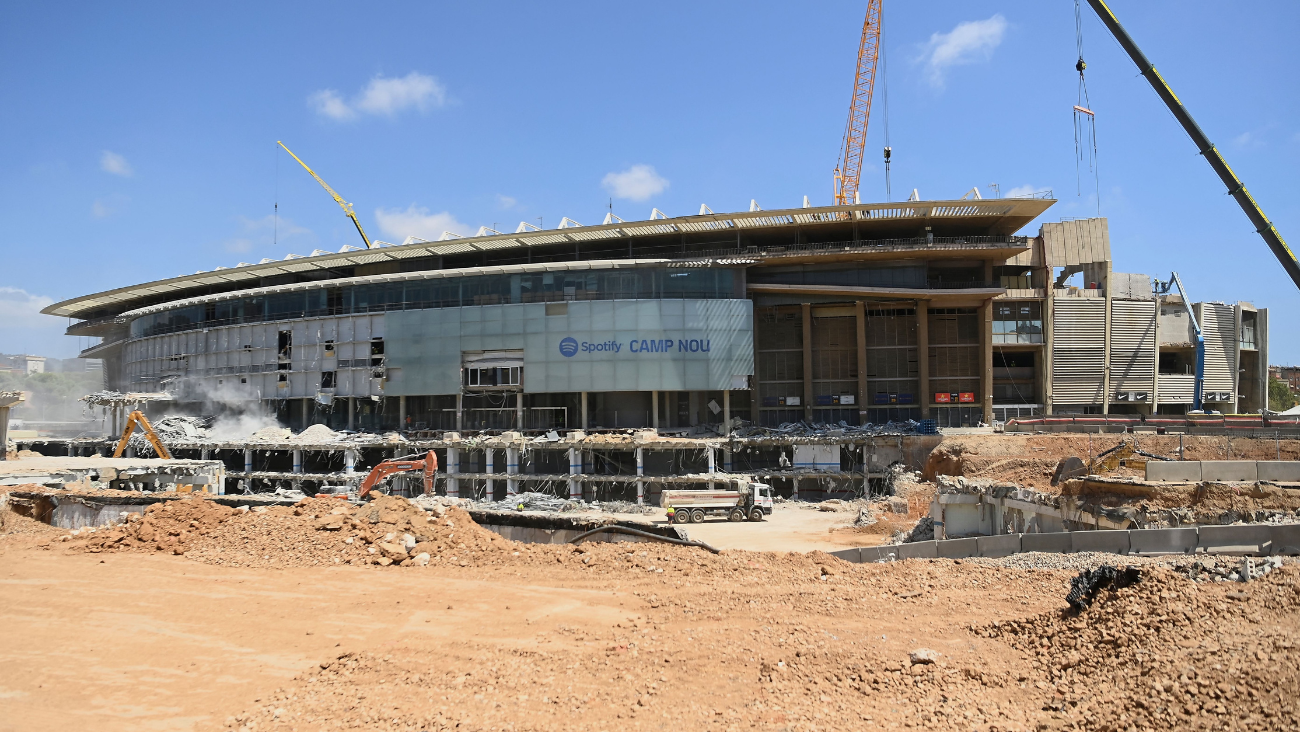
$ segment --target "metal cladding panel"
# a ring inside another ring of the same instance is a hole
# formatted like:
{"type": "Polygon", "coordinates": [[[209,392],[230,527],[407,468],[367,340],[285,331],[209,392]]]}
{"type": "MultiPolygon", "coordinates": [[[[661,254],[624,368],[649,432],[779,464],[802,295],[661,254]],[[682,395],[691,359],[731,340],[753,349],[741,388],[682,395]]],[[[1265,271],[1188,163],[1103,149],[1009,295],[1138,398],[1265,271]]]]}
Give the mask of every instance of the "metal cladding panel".
{"type": "Polygon", "coordinates": [[[1054,404],[1098,404],[1102,402],[1105,322],[1105,301],[1100,299],[1075,299],[1059,298],[1053,303],[1052,395],[1054,404]]]}
{"type": "Polygon", "coordinates": [[[523,386],[526,393],[553,393],[595,391],[653,391],[723,390],[735,388],[736,378],[754,374],[752,301],[747,300],[639,300],[577,301],[564,303],[563,313],[546,314],[555,304],[535,303],[385,312],[387,367],[400,373],[389,381],[384,393],[394,396],[455,394],[459,390],[462,353],[466,351],[524,350],[523,386]]]}
{"type": "Polygon", "coordinates": [[[1204,390],[1212,392],[1232,392],[1235,387],[1234,375],[1236,356],[1237,339],[1234,307],[1217,303],[1199,303],[1195,304],[1205,343],[1205,373],[1204,390]]]}
{"type": "Polygon", "coordinates": [[[1113,300],[1112,304],[1110,368],[1110,387],[1112,392],[1129,391],[1150,391],[1155,367],[1155,301],[1125,301],[1113,300]]]}

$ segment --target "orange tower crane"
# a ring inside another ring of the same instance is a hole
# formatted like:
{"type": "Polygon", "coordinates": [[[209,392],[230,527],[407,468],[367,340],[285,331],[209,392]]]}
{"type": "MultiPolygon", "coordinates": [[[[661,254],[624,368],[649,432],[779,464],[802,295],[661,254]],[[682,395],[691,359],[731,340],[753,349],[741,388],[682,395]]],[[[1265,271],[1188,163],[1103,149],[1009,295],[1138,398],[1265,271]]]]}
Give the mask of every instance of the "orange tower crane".
{"type": "Polygon", "coordinates": [[[862,32],[856,67],[856,73],[848,120],[844,136],[839,160],[834,175],[835,205],[843,205],[856,203],[869,115],[874,87],[879,49],[881,29],[882,0],[869,0],[862,32]]]}

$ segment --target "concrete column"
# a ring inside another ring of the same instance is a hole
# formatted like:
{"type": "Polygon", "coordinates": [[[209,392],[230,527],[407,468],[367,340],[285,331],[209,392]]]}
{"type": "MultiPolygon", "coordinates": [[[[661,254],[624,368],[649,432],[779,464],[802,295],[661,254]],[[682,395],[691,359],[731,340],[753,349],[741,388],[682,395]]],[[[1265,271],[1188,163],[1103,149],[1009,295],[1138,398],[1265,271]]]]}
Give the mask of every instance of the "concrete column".
{"type": "Polygon", "coordinates": [[[797,501],[799,498],[799,478],[796,477],[791,479],[792,485],[792,495],[791,500],[797,501]]]}
{"type": "MultiPolygon", "coordinates": [[[[714,447],[711,446],[706,449],[708,464],[708,472],[711,477],[716,471],[716,451],[714,447]]],[[[709,485],[710,490],[714,489],[714,481],[710,480],[709,485]]]]}
{"type": "Polygon", "coordinates": [[[211,448],[202,448],[200,452],[200,459],[205,461],[211,459],[211,448]]]}
{"type": "Polygon", "coordinates": [[[347,427],[348,430],[354,430],[355,420],[355,397],[348,397],[347,427]]]}
{"type": "Polygon", "coordinates": [[[652,427],[657,430],[659,427],[659,409],[660,391],[652,391],[652,427]]]}
{"type": "Polygon", "coordinates": [[[984,302],[982,309],[982,353],[981,386],[981,397],[983,416],[982,421],[987,424],[991,424],[993,419],[992,398],[993,389],[992,366],[992,339],[993,301],[991,297],[984,302]]]}
{"type": "Polygon", "coordinates": [[[1157,413],[1159,401],[1159,370],[1160,340],[1160,299],[1158,294],[1155,298],[1153,315],[1154,319],[1153,326],[1154,351],[1152,381],[1150,401],[1150,411],[1153,416],[1157,413]]]}
{"type": "Polygon", "coordinates": [[[858,381],[857,395],[859,424],[864,424],[868,423],[867,400],[867,393],[868,385],[867,381],[868,371],[867,360],[865,303],[859,300],[855,305],[857,359],[858,381]]]}
{"type": "Polygon", "coordinates": [[[447,460],[446,471],[446,496],[454,498],[459,498],[459,480],[458,475],[460,471],[459,458],[459,449],[455,447],[448,447],[446,450],[447,460]]]}
{"type": "Polygon", "coordinates": [[[928,334],[928,300],[917,300],[916,305],[917,329],[918,386],[921,409],[921,415],[922,419],[931,417],[931,402],[933,398],[930,385],[929,339],[928,334]]]}
{"type": "Polygon", "coordinates": [[[358,456],[356,452],[352,450],[344,450],[345,464],[345,474],[354,474],[357,457],[358,456]]]}
{"type": "Polygon", "coordinates": [[[569,494],[569,500],[582,500],[582,487],[580,482],[577,478],[582,472],[582,463],[579,458],[579,452],[577,448],[570,447],[568,451],[569,465],[569,475],[571,476],[568,482],[569,494]]]}
{"type": "Polygon", "coordinates": [[[638,478],[637,483],[637,502],[640,506],[644,504],[645,490],[645,484],[642,478],[644,475],[644,448],[638,447],[635,452],[636,457],[637,473],[638,478]]]}
{"type": "Polygon", "coordinates": [[[458,392],[456,396],[456,430],[459,431],[463,430],[463,393],[458,392]]]}
{"type": "Polygon", "coordinates": [[[299,474],[303,472],[303,450],[292,450],[292,473],[299,474]]]}
{"type": "Polygon", "coordinates": [[[244,472],[249,473],[253,472],[254,460],[254,450],[246,448],[244,451],[244,472]]]}
{"type": "Polygon", "coordinates": [[[1234,414],[1240,413],[1240,387],[1241,365],[1241,353],[1240,342],[1242,330],[1242,308],[1239,302],[1234,307],[1234,334],[1232,340],[1233,347],[1232,370],[1233,377],[1232,410],[1234,414]]]}
{"type": "Polygon", "coordinates": [[[406,421],[407,413],[407,407],[406,396],[399,396],[398,400],[399,410],[399,421],[398,428],[399,432],[407,429],[406,421]]]}
{"type": "Polygon", "coordinates": [[[730,390],[723,390],[723,431],[724,435],[728,435],[732,433],[731,418],[731,409],[730,390]]]}
{"type": "Polygon", "coordinates": [[[813,422],[813,384],[812,331],[811,308],[809,303],[802,303],[802,333],[803,367],[803,391],[804,419],[809,422],[813,422]]]}
{"type": "Polygon", "coordinates": [[[1110,368],[1112,316],[1112,292],[1109,285],[1112,266],[1111,262],[1107,261],[1106,268],[1105,280],[1101,285],[1104,289],[1104,341],[1103,364],[1103,389],[1102,398],[1103,414],[1109,414],[1109,408],[1112,397],[1111,389],[1110,368]]]}
{"type": "MultiPolygon", "coordinates": [[[[490,475],[494,470],[493,457],[494,459],[494,450],[491,448],[486,448],[484,452],[485,456],[485,468],[484,472],[490,475]]],[[[494,479],[490,477],[486,479],[485,488],[485,496],[486,500],[491,501],[495,500],[494,493],[495,488],[494,479]]]]}
{"type": "Polygon", "coordinates": [[[516,428],[521,432],[525,430],[524,411],[524,393],[521,391],[516,393],[516,428]]]}
{"type": "Polygon", "coordinates": [[[506,456],[507,462],[506,466],[507,480],[507,496],[512,497],[518,493],[518,481],[516,477],[519,466],[519,448],[514,446],[510,446],[506,448],[506,456]]]}
{"type": "Polygon", "coordinates": [[[10,406],[0,407],[0,461],[7,459],[7,438],[10,410],[10,406]]]}
{"type": "Polygon", "coordinates": [[[306,430],[310,425],[310,404],[311,400],[308,398],[301,399],[302,416],[302,430],[306,430]]]}
{"type": "Polygon", "coordinates": [[[581,414],[580,421],[580,426],[585,431],[588,427],[588,393],[584,391],[580,396],[580,410],[581,414]]]}

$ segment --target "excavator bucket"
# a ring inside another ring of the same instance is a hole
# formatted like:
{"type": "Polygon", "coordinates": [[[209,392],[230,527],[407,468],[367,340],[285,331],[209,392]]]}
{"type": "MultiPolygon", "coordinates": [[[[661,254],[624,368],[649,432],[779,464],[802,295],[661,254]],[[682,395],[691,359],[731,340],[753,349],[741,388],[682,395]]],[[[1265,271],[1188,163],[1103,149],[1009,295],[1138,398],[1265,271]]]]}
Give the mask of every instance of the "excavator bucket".
{"type": "Polygon", "coordinates": [[[1081,459],[1075,456],[1070,456],[1060,460],[1057,465],[1051,479],[1051,486],[1058,486],[1062,481],[1087,475],[1088,472],[1087,467],[1081,459]]]}

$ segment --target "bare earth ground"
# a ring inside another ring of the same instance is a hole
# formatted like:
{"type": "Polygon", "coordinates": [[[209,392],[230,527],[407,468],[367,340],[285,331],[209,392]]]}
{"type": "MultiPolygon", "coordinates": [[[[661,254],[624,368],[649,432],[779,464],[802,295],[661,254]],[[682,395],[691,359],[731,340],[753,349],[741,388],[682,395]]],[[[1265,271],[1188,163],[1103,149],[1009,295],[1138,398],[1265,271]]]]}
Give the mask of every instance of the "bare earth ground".
{"type": "Polygon", "coordinates": [[[854,566],[823,555],[726,550],[722,555],[658,544],[522,545],[487,534],[454,510],[422,527],[391,502],[336,516],[329,501],[305,501],[299,508],[239,513],[183,500],[121,528],[62,541],[63,532],[10,519],[0,540],[0,730],[290,730],[340,729],[428,730],[853,729],[910,726],[926,729],[1296,729],[1300,627],[1300,567],[1291,564],[1253,583],[1197,584],[1156,567],[1136,586],[1107,593],[1078,619],[1062,615],[1069,573],[998,568],[942,560],[854,566]],[[382,547],[391,526],[415,532],[432,557],[428,566],[374,566],[386,555],[358,547],[382,547]],[[935,663],[911,663],[908,653],[923,647],[936,651],[935,663]]]}

